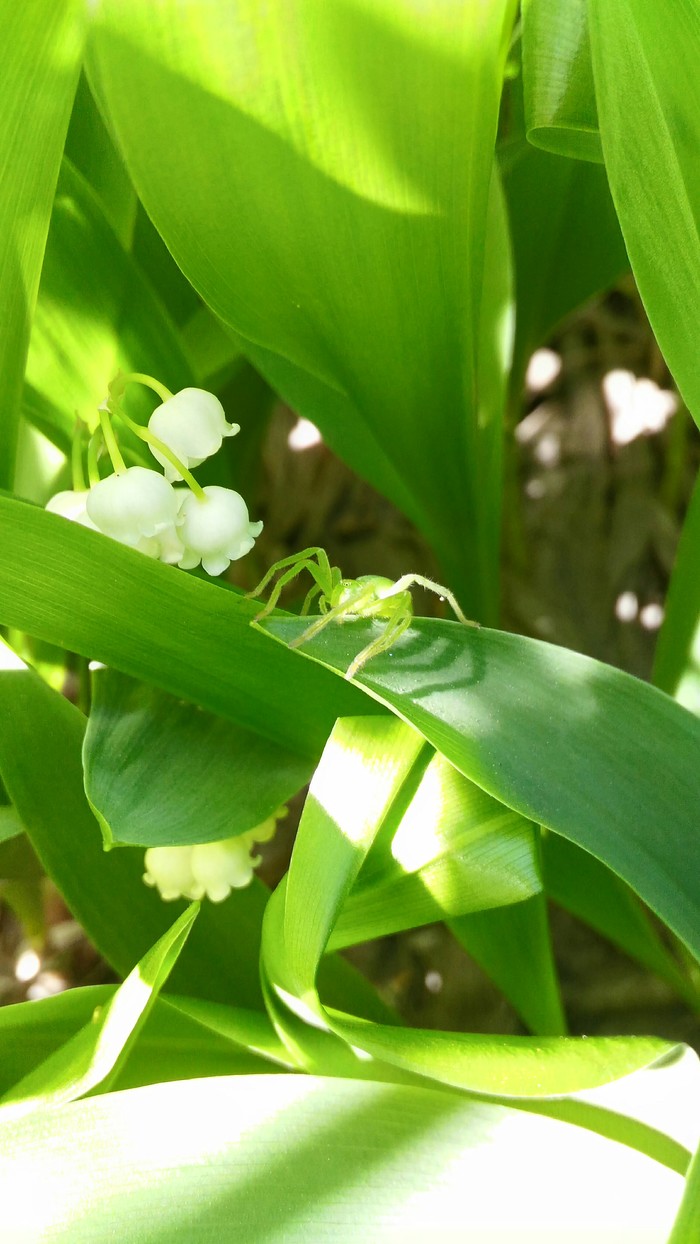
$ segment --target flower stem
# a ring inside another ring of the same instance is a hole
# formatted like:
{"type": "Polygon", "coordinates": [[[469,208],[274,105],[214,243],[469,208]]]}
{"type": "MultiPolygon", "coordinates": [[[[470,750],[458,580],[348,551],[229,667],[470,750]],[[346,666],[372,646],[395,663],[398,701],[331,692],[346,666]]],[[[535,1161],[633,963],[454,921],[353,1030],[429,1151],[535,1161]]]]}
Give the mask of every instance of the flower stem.
{"type": "Polygon", "coordinates": [[[111,422],[109,409],[101,408],[99,412],[100,420],[100,424],[106,447],[110,457],[115,473],[120,474],[126,472],[126,467],[117,442],[111,422]]]}
{"type": "Polygon", "coordinates": [[[91,487],[100,482],[100,476],[98,462],[98,457],[99,445],[102,435],[100,427],[92,434],[88,443],[87,456],[87,470],[89,483],[91,487]]]}
{"type": "Polygon", "coordinates": [[[151,389],[165,402],[173,397],[173,393],[165,386],[153,378],[143,373],[119,373],[109,385],[110,395],[116,398],[120,397],[128,383],[134,382],[142,384],[151,389]]]}
{"type": "Polygon", "coordinates": [[[206,495],[202,487],[170,448],[147,428],[143,427],[130,418],[113,397],[109,402],[110,410],[119,417],[134,434],[151,446],[164,456],[181,476],[199,500],[206,500],[206,495]]]}
{"type": "Polygon", "coordinates": [[[79,418],[76,418],[72,441],[71,452],[71,465],[73,490],[77,492],[86,491],[85,474],[84,476],[82,457],[82,424],[79,418]]]}

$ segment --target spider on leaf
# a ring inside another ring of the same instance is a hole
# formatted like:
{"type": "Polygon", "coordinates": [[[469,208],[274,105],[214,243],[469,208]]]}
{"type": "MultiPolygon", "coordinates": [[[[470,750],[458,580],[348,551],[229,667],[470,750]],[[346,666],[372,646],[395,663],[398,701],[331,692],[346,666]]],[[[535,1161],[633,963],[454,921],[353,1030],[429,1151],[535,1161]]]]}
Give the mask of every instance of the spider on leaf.
{"type": "Polygon", "coordinates": [[[459,621],[466,626],[479,626],[465,617],[452,591],[419,574],[405,574],[395,582],[382,576],[366,575],[354,580],[342,578],[340,568],[331,566],[325,550],[320,547],[311,547],[282,559],[273,564],[256,588],[247,594],[247,598],[254,598],[262,594],[275,577],[279,575],[264,608],[253,620],[258,623],[272,613],[285,586],[306,569],[314,581],[304,600],[301,611],[302,616],[308,615],[311,605],[316,602],[321,616],[291,643],[289,647],[298,647],[310,640],[331,622],[341,623],[358,618],[374,618],[387,622],[383,631],[356,656],[346,671],[345,678],[352,678],[367,661],[389,649],[408,628],[413,618],[413,603],[410,590],[411,585],[418,585],[447,600],[459,621]]]}

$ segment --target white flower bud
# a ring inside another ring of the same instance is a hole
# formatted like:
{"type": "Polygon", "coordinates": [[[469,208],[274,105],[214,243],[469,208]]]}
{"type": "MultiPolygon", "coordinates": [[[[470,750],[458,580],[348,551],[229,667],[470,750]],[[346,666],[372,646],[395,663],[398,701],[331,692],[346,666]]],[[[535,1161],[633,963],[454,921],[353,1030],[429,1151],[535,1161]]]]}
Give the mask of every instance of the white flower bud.
{"type": "MultiPolygon", "coordinates": [[[[156,408],[149,419],[148,429],[173,452],[186,468],[196,467],[220,449],[223,438],[233,436],[240,431],[239,425],[227,423],[223,407],[214,394],[198,388],[185,388],[156,408]]],[[[151,452],[164,469],[166,478],[171,481],[181,480],[182,476],[159,450],[150,445],[151,452]]]]}
{"type": "Polygon", "coordinates": [[[157,888],[162,898],[168,901],[182,897],[192,901],[207,897],[213,902],[220,902],[227,898],[233,888],[243,888],[250,884],[260,857],[252,854],[255,842],[267,841],[274,835],[277,820],[287,815],[287,809],[283,806],[253,830],[229,839],[191,846],[149,848],[145,854],[145,871],[143,879],[147,885],[157,888]]]}
{"type": "Polygon", "coordinates": [[[98,530],[87,513],[86,506],[88,491],[80,491],[66,490],[56,494],[47,502],[45,509],[93,530],[98,530]]]}
{"type": "Polygon", "coordinates": [[[213,485],[204,489],[205,499],[200,499],[190,492],[182,497],[178,522],[178,533],[185,547],[184,555],[179,562],[180,568],[191,569],[201,562],[205,571],[212,576],[218,575],[227,569],[230,562],[240,559],[251,550],[263,526],[262,522],[250,522],[246,505],[241,495],[232,490],[213,485]]]}
{"type": "Polygon", "coordinates": [[[122,473],[112,475],[94,485],[88,494],[86,506],[88,515],[100,531],[119,541],[155,556],[160,555],[158,546],[143,547],[143,538],[150,539],[173,528],[177,516],[178,500],[174,489],[158,472],[134,465],[122,473]]]}

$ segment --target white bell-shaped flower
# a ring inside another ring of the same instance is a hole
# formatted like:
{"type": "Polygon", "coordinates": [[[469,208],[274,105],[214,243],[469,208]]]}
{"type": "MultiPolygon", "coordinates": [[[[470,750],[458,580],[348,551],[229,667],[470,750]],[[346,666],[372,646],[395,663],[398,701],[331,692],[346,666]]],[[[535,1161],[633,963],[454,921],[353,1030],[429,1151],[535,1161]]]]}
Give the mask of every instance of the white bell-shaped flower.
{"type": "Polygon", "coordinates": [[[149,848],[145,854],[145,865],[146,871],[143,878],[147,885],[158,888],[162,898],[167,901],[174,900],[182,896],[192,899],[203,897],[204,891],[194,894],[196,885],[191,866],[192,847],[187,846],[149,848]]]}
{"type": "MultiPolygon", "coordinates": [[[[240,425],[228,423],[222,404],[214,394],[199,388],[185,388],[156,408],[149,419],[148,429],[172,451],[186,468],[196,467],[219,450],[224,438],[233,436],[240,431],[240,425]]],[[[182,479],[181,475],[163,454],[156,447],[150,446],[152,454],[163,467],[167,480],[174,481],[182,479]]]]}
{"type": "Polygon", "coordinates": [[[87,513],[86,506],[87,499],[89,494],[87,490],[80,491],[66,490],[56,494],[47,502],[45,509],[93,530],[98,530],[87,513]]]}
{"type": "Polygon", "coordinates": [[[250,882],[261,857],[253,854],[255,843],[269,840],[275,833],[277,821],[287,815],[287,807],[281,807],[274,814],[252,830],[225,840],[191,846],[149,848],[145,854],[145,872],[143,878],[147,885],[156,887],[164,901],[182,897],[192,901],[207,897],[213,902],[220,902],[228,897],[232,889],[246,887],[250,882]]]}
{"type": "Polygon", "coordinates": [[[212,576],[217,576],[227,569],[230,562],[240,559],[251,550],[263,527],[262,522],[251,522],[245,502],[238,492],[215,485],[204,487],[204,498],[200,499],[190,491],[181,499],[178,523],[178,533],[185,548],[184,556],[179,561],[180,568],[191,569],[201,563],[205,571],[212,576]]]}
{"type": "Polygon", "coordinates": [[[135,465],[118,474],[114,474],[93,485],[88,495],[86,506],[88,515],[100,531],[125,544],[139,548],[153,556],[159,556],[159,546],[143,547],[144,539],[149,540],[173,528],[177,517],[178,499],[174,489],[158,472],[135,465]]]}

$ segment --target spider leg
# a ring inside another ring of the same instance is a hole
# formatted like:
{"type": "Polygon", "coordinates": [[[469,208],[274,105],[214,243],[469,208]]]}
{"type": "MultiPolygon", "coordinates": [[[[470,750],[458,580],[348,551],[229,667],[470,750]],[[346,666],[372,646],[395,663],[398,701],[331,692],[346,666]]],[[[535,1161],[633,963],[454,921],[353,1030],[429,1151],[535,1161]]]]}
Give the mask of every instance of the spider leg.
{"type": "Polygon", "coordinates": [[[388,651],[400,637],[410,626],[412,618],[409,614],[388,622],[382,633],[362,650],[354,659],[349,666],[344,676],[347,679],[353,678],[364,664],[384,651],[388,651]]]}
{"type": "Polygon", "coordinates": [[[463,625],[478,627],[480,623],[470,620],[465,616],[454,595],[449,589],[419,574],[408,574],[401,577],[393,586],[392,590],[386,595],[389,597],[409,588],[414,584],[418,585],[430,591],[447,600],[455,615],[463,625]]]}
{"type": "Polygon", "coordinates": [[[288,567],[278,579],[270,595],[266,605],[256,617],[258,621],[268,616],[273,611],[277,604],[284,587],[291,582],[304,570],[307,569],[316,582],[319,591],[323,591],[323,585],[318,583],[319,569],[315,562],[307,560],[288,567]]]}
{"type": "Polygon", "coordinates": [[[289,647],[298,647],[312,638],[327,626],[332,621],[344,622],[348,616],[354,617],[358,616],[357,610],[362,608],[374,598],[374,590],[370,587],[363,587],[353,600],[345,602],[330,609],[313,623],[298,637],[290,643],[289,647]]]}
{"type": "MultiPolygon", "coordinates": [[[[319,593],[323,593],[322,585],[317,582],[312,587],[307,594],[304,600],[301,610],[301,616],[307,616],[312,602],[319,593]]],[[[319,603],[322,612],[323,610],[323,599],[319,603]]]]}
{"type": "Polygon", "coordinates": [[[329,562],[325,551],[320,547],[309,547],[295,554],[290,555],[275,562],[268,570],[256,588],[246,594],[246,599],[251,599],[260,595],[266,588],[278,572],[286,567],[300,564],[300,569],[304,568],[309,561],[316,557],[318,564],[318,568],[322,571],[327,570],[329,583],[332,579],[329,562]]]}

